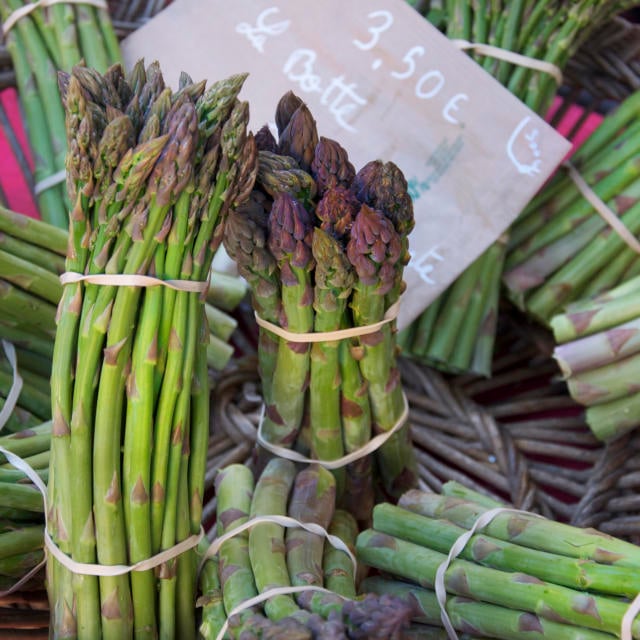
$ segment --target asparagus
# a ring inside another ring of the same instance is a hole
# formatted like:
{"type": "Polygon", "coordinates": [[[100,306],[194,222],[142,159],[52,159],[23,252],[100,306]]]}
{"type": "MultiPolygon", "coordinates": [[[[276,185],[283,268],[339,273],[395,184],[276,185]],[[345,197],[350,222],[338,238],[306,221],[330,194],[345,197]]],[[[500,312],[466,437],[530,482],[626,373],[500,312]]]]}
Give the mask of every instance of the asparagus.
{"type": "MultiPolygon", "coordinates": [[[[581,590],[633,597],[638,591],[636,576],[625,567],[611,566],[532,549],[519,545],[510,543],[479,532],[470,539],[459,557],[490,567],[507,571],[520,571],[549,582],[581,590]]],[[[446,520],[426,517],[383,502],[375,507],[373,525],[375,530],[446,554],[458,538],[467,530],[446,520]]]]}
{"type": "MultiPolygon", "coordinates": [[[[315,458],[322,460],[333,460],[341,457],[344,451],[341,418],[339,358],[339,341],[325,341],[312,344],[310,356],[309,408],[313,419],[311,427],[312,452],[315,458]]],[[[314,228],[312,243],[312,253],[315,261],[314,328],[316,332],[336,331],[341,327],[354,280],[353,273],[344,250],[339,242],[320,229],[314,228]]],[[[345,470],[334,470],[337,496],[341,496],[345,488],[345,470]]],[[[350,440],[348,450],[354,450],[350,440]]]]}
{"type": "MultiPolygon", "coordinates": [[[[539,580],[526,574],[505,572],[480,566],[464,560],[453,560],[444,574],[446,592],[536,614],[551,621],[562,619],[565,623],[614,634],[619,630],[627,605],[617,599],[582,592],[539,580]]],[[[371,566],[415,582],[422,586],[433,588],[437,569],[445,559],[445,555],[406,541],[372,530],[366,530],[359,535],[357,545],[358,554],[361,560],[371,566]]],[[[634,627],[634,636],[640,632],[637,623],[634,627]]]]}
{"type": "MultiPolygon", "coordinates": [[[[257,595],[248,549],[249,532],[243,532],[226,541],[221,545],[219,553],[219,574],[225,611],[229,612],[243,602],[257,595]]],[[[243,465],[236,464],[223,468],[216,477],[217,513],[217,529],[219,537],[247,522],[252,500],[254,483],[251,471],[243,465]]]]}
{"type": "MultiPolygon", "coordinates": [[[[447,36],[495,46],[554,64],[562,69],[571,55],[597,25],[613,16],[620,8],[616,2],[599,3],[597,7],[589,0],[558,6],[549,3],[521,2],[506,3],[484,0],[480,2],[444,2],[441,10],[430,14],[447,36]]],[[[468,267],[440,297],[449,304],[430,305],[414,323],[413,338],[405,347],[406,352],[419,358],[426,353],[430,364],[446,371],[468,371],[485,375],[490,373],[496,326],[494,320],[500,285],[499,274],[506,253],[500,241],[468,267]],[[423,335],[420,324],[431,330],[435,318],[441,318],[439,325],[446,328],[443,340],[440,333],[423,335]],[[466,301],[474,299],[469,313],[461,314],[460,309],[466,309],[466,301]],[[427,352],[425,345],[430,337],[432,344],[427,352]]],[[[536,112],[543,115],[556,92],[555,80],[548,74],[476,54],[471,50],[470,55],[515,95],[536,112]]],[[[582,154],[578,159],[589,158],[611,141],[611,130],[598,135],[589,153],[582,154]]],[[[534,223],[524,211],[522,225],[541,225],[544,217],[534,223]]],[[[509,232],[521,239],[518,220],[509,232]]],[[[615,123],[620,131],[629,121],[622,117],[615,123]]],[[[625,118],[629,116],[634,110],[626,110],[625,118]]]]}
{"type": "MultiPolygon", "coordinates": [[[[325,587],[329,590],[350,599],[356,598],[356,583],[353,564],[345,552],[330,545],[325,545],[322,563],[325,587]]],[[[349,512],[336,508],[328,529],[329,533],[337,537],[345,543],[355,555],[355,542],[358,531],[358,526],[353,516],[349,512]]]]}
{"type": "MultiPolygon", "coordinates": [[[[335,510],[336,485],[333,474],[316,464],[298,473],[295,479],[288,509],[288,515],[301,522],[317,524],[327,530],[335,510]]],[[[286,547],[286,560],[292,586],[323,586],[322,562],[324,547],[324,539],[318,535],[302,529],[288,529],[285,537],[286,547]]],[[[299,602],[305,599],[309,592],[298,595],[299,602]]]]}
{"type": "MultiPolygon", "coordinates": [[[[293,332],[304,333],[313,330],[313,298],[310,282],[310,272],[314,264],[311,248],[311,220],[308,213],[301,204],[285,193],[278,195],[274,200],[269,217],[269,248],[278,263],[282,285],[282,312],[281,325],[293,332]]],[[[267,441],[284,446],[292,445],[300,428],[304,407],[304,392],[308,383],[310,350],[308,343],[290,342],[281,338],[278,347],[276,365],[273,372],[272,393],[272,403],[266,407],[266,417],[263,424],[263,432],[267,441]]]]}
{"type": "MultiPolygon", "coordinates": [[[[358,276],[350,304],[355,326],[367,326],[382,320],[385,312],[385,297],[394,286],[396,279],[396,263],[401,257],[402,246],[401,241],[391,222],[380,213],[363,204],[354,221],[346,252],[358,276]]],[[[401,416],[404,403],[398,371],[394,364],[391,328],[387,324],[375,333],[360,337],[359,341],[364,353],[360,362],[361,373],[368,385],[374,431],[381,432],[390,430],[401,416]]],[[[414,459],[407,425],[400,431],[395,433],[376,453],[386,491],[393,495],[397,495],[415,483],[414,459]]]]}
{"type": "MultiPolygon", "coordinates": [[[[507,608],[459,596],[447,597],[446,611],[455,629],[459,631],[470,631],[483,637],[500,638],[506,640],[517,640],[530,638],[532,633],[560,640],[606,640],[612,638],[610,634],[551,621],[539,615],[507,608]]],[[[372,577],[364,580],[361,586],[362,591],[378,594],[394,594],[412,607],[414,620],[424,623],[441,625],[440,606],[433,590],[404,582],[376,577],[372,577]]]]}
{"type": "MultiPolygon", "coordinates": [[[[68,283],[63,292],[55,344],[52,395],[54,417],[50,493],[55,517],[49,522],[57,544],[77,561],[119,565],[144,559],[199,531],[202,508],[208,415],[204,297],[183,291],[169,294],[164,289],[68,283]],[[78,491],[69,492],[69,469],[82,485],[78,491]]],[[[60,84],[66,109],[70,153],[67,164],[73,204],[66,269],[74,272],[143,274],[201,282],[206,280],[228,210],[245,199],[255,177],[255,144],[246,133],[247,105],[236,100],[245,76],[236,76],[209,88],[184,78],[176,95],[166,90],[157,64],[145,69],[139,63],[127,79],[117,66],[102,75],[85,67],[74,67],[71,75],[62,75],[60,84]]],[[[113,577],[75,576],[53,563],[49,568],[54,630],[71,629],[81,637],[192,637],[195,633],[195,559],[192,550],[166,562],[157,570],[113,577]]]]}
{"type": "Polygon", "coordinates": [[[640,407],[640,393],[632,393],[621,398],[590,407],[585,411],[585,419],[591,430],[600,441],[611,441],[621,436],[637,426],[640,407]]]}
{"type": "MultiPolygon", "coordinates": [[[[263,523],[253,527],[249,534],[249,552],[256,585],[259,593],[276,586],[290,586],[290,580],[285,558],[284,530],[282,526],[274,523],[263,523]]],[[[296,475],[295,466],[289,460],[274,458],[267,465],[256,483],[250,513],[252,517],[263,515],[286,515],[287,500],[296,475]]],[[[276,620],[295,614],[299,609],[290,595],[279,595],[271,598],[263,605],[269,619],[276,620]]]]}
{"type": "MultiPolygon", "coordinates": [[[[505,513],[496,516],[485,528],[485,534],[499,539],[556,554],[624,567],[636,567],[640,561],[639,549],[634,545],[593,530],[586,530],[524,513],[513,514],[505,513]]],[[[426,493],[414,490],[404,494],[398,504],[404,509],[430,517],[443,517],[457,525],[469,529],[480,515],[489,509],[474,501],[426,493]]]]}
{"type": "Polygon", "coordinates": [[[557,342],[564,343],[586,336],[596,334],[606,329],[631,320],[638,315],[637,300],[637,293],[640,289],[640,278],[633,278],[595,298],[577,301],[567,307],[565,313],[554,316],[551,323],[555,338],[557,342]]]}

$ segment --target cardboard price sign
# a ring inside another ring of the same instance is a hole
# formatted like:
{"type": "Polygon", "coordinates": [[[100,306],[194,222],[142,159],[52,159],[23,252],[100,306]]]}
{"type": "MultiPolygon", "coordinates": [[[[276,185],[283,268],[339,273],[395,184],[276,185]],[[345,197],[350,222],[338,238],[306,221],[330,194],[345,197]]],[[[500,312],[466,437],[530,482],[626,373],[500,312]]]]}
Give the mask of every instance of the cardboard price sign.
{"type": "Polygon", "coordinates": [[[123,42],[123,51],[128,68],[139,58],[159,61],[167,82],[176,84],[183,69],[196,80],[205,78],[214,81],[235,73],[250,72],[241,96],[250,102],[252,130],[273,122],[276,103],[290,89],[307,103],[317,121],[319,134],[339,141],[347,150],[356,170],[372,159],[396,162],[406,176],[414,203],[417,224],[410,237],[411,260],[404,274],[408,285],[399,321],[400,328],[411,321],[505,230],[567,153],[571,145],[442,35],[402,0],[325,0],[313,3],[290,0],[246,0],[233,4],[222,0],[177,0],[123,42]]]}

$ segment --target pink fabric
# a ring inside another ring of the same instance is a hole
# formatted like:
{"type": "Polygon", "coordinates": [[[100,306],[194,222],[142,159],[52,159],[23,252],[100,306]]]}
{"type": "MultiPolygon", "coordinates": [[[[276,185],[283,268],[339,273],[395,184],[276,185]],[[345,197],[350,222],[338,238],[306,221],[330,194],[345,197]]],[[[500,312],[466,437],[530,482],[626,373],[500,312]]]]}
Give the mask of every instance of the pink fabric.
{"type": "MultiPolygon", "coordinates": [[[[590,114],[574,135],[572,140],[573,146],[571,151],[568,155],[568,157],[592,134],[602,121],[603,117],[598,114],[590,114]]],[[[571,105],[567,110],[560,122],[556,126],[557,131],[563,136],[568,137],[584,113],[583,109],[579,106],[571,105]]],[[[546,117],[546,121],[550,121],[563,103],[561,98],[556,97],[546,117]]]]}
{"type": "MultiPolygon", "coordinates": [[[[15,157],[14,151],[4,130],[0,126],[0,185],[11,210],[37,218],[40,217],[38,211],[36,203],[30,192],[27,182],[15,157]]],[[[33,170],[33,162],[22,120],[18,104],[17,91],[11,87],[0,92],[0,101],[9,121],[9,125],[28,160],[30,166],[33,170]]]]}

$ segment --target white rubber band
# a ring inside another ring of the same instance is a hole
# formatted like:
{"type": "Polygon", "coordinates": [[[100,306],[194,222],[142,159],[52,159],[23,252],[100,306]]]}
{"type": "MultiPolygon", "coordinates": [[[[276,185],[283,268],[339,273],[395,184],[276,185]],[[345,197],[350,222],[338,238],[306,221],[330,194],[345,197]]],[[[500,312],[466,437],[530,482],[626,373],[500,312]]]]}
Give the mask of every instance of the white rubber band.
{"type": "Polygon", "coordinates": [[[7,19],[3,22],[2,27],[3,33],[6,35],[13,26],[22,18],[28,15],[36,9],[40,7],[46,7],[51,5],[64,3],[69,4],[87,4],[102,9],[107,9],[108,7],[105,0],[38,0],[38,1],[27,4],[12,12],[7,19]]]}
{"type": "Polygon", "coordinates": [[[446,610],[446,602],[447,596],[445,582],[445,574],[451,563],[464,549],[467,544],[476,531],[485,527],[497,516],[503,513],[524,514],[544,519],[544,517],[534,513],[506,507],[498,507],[487,511],[481,514],[470,529],[458,537],[452,545],[446,559],[438,566],[435,577],[434,585],[434,589],[440,609],[441,620],[446,630],[450,640],[458,640],[458,636],[453,626],[446,610]]]}
{"type": "Polygon", "coordinates": [[[42,192],[52,187],[62,183],[66,181],[66,170],[61,170],[36,183],[33,190],[36,196],[42,192]]]}
{"type": "Polygon", "coordinates": [[[622,640],[632,640],[633,636],[632,627],[634,620],[640,611],[640,593],[630,604],[622,619],[621,625],[620,638],[622,640]]]}
{"type": "Polygon", "coordinates": [[[224,637],[229,627],[229,620],[234,616],[250,608],[274,597],[280,595],[289,595],[309,591],[322,592],[336,596],[346,601],[351,599],[322,587],[306,585],[308,586],[288,587],[278,587],[270,589],[244,602],[232,609],[216,637],[216,640],[223,640],[224,637]]]}
{"type": "Polygon", "coordinates": [[[527,56],[505,49],[484,43],[474,43],[461,39],[452,39],[451,42],[457,47],[462,50],[472,49],[483,55],[510,62],[519,66],[525,67],[544,72],[552,76],[558,87],[563,83],[563,74],[560,68],[556,65],[552,63],[527,56]]]}
{"type": "Polygon", "coordinates": [[[4,405],[0,413],[0,431],[2,430],[14,410],[23,386],[23,381],[18,371],[16,354],[14,345],[3,339],[1,342],[8,361],[12,369],[13,378],[11,387],[5,400],[4,405]]]}
{"type": "Polygon", "coordinates": [[[318,332],[300,333],[292,332],[261,318],[256,312],[254,313],[257,324],[274,334],[288,341],[303,343],[309,343],[326,342],[367,335],[376,332],[386,324],[397,318],[400,308],[400,300],[399,300],[389,307],[382,320],[373,324],[326,332],[318,332]]]}
{"type": "Polygon", "coordinates": [[[308,458],[293,450],[270,443],[262,436],[262,430],[265,412],[265,408],[263,404],[257,434],[257,443],[272,453],[280,457],[285,458],[294,462],[306,464],[317,464],[329,470],[334,470],[343,467],[356,461],[374,452],[386,443],[386,441],[404,426],[409,414],[409,409],[408,400],[403,392],[404,408],[402,414],[391,429],[379,434],[371,439],[366,445],[346,455],[334,460],[320,460],[308,458]]]}
{"type": "Polygon", "coordinates": [[[640,243],[619,218],[600,198],[592,189],[580,174],[570,162],[565,162],[561,165],[567,172],[584,198],[593,206],[596,211],[617,234],[631,249],[640,254],[640,243]]]}
{"type": "Polygon", "coordinates": [[[173,279],[164,280],[150,276],[131,274],[90,274],[86,275],[73,272],[65,272],[60,277],[60,282],[64,285],[83,281],[92,284],[111,286],[127,286],[142,287],[165,286],[180,291],[195,293],[204,293],[208,288],[210,282],[206,281],[172,280],[173,279]]]}

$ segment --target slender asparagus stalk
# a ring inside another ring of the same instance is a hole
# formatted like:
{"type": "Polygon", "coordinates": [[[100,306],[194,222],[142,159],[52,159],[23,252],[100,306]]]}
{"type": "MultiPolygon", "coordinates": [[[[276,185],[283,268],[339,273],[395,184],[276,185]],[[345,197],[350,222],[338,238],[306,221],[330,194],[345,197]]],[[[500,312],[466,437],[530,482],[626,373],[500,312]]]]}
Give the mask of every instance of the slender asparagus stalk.
{"type": "MultiPolygon", "coordinates": [[[[344,597],[353,599],[356,595],[356,577],[354,573],[353,563],[345,552],[325,543],[322,565],[323,569],[325,588],[344,597]]],[[[336,509],[328,529],[329,533],[337,537],[345,543],[355,555],[355,543],[358,531],[357,523],[352,515],[347,511],[336,509]]]]}
{"type": "MultiPolygon", "coordinates": [[[[309,275],[314,263],[311,251],[311,220],[309,214],[300,203],[287,194],[279,194],[274,200],[269,218],[269,248],[279,264],[282,287],[282,316],[280,324],[291,331],[301,333],[310,332],[313,328],[313,297],[309,275]]],[[[281,339],[279,343],[276,365],[273,374],[272,392],[273,402],[267,406],[263,429],[264,436],[270,442],[284,446],[292,445],[300,428],[304,409],[304,392],[308,384],[310,347],[308,343],[291,342],[281,339]]]]}

